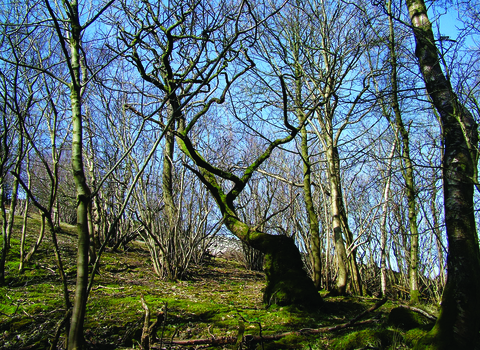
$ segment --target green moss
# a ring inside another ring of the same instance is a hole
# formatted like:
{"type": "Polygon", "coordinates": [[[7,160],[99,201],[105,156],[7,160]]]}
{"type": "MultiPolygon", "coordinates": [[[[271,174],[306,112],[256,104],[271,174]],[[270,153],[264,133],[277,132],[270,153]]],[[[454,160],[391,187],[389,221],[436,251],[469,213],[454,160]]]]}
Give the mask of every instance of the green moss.
{"type": "Polygon", "coordinates": [[[278,349],[297,349],[302,348],[301,344],[305,339],[305,337],[293,334],[282,338],[279,340],[273,342],[267,343],[263,345],[263,349],[267,350],[278,349]]]}
{"type": "Polygon", "coordinates": [[[389,315],[388,320],[389,325],[400,328],[404,330],[408,330],[416,328],[423,328],[429,330],[434,326],[429,319],[418,313],[414,311],[401,307],[396,308],[392,309],[389,315]]]}
{"type": "Polygon", "coordinates": [[[404,340],[407,345],[412,347],[423,337],[427,334],[427,331],[423,329],[417,328],[415,328],[410,330],[405,333],[404,340]]]}
{"type": "Polygon", "coordinates": [[[420,292],[417,290],[411,290],[410,293],[410,304],[413,305],[417,305],[419,302],[420,292]]]}
{"type": "Polygon", "coordinates": [[[357,331],[349,333],[344,336],[340,338],[335,339],[333,343],[331,348],[337,350],[351,350],[366,347],[368,346],[376,348],[384,348],[390,345],[397,339],[402,336],[396,331],[387,329],[383,330],[379,330],[365,329],[366,330],[357,331]]]}
{"type": "MultiPolygon", "coordinates": [[[[267,310],[262,303],[262,288],[266,282],[263,274],[246,271],[239,263],[216,258],[207,266],[194,266],[191,280],[172,282],[161,281],[154,273],[148,260],[149,254],[144,245],[138,245],[132,250],[119,253],[106,251],[103,255],[101,267],[88,301],[85,322],[85,337],[90,347],[109,348],[137,347],[144,314],[139,295],[144,295],[153,319],[157,311],[168,304],[165,328],[161,327],[157,333],[158,337],[187,339],[232,336],[237,336],[239,320],[245,324],[245,335],[271,335],[308,328],[315,328],[344,323],[372,305],[376,300],[352,298],[327,298],[321,310],[293,305],[285,306],[272,304],[267,310]]],[[[18,347],[42,348],[39,338],[50,340],[64,314],[62,287],[58,274],[53,274],[50,269],[57,270],[48,235],[29,266],[25,276],[12,269],[8,286],[0,288],[0,333],[5,337],[1,340],[18,347]],[[10,331],[12,326],[19,331],[10,331]],[[32,316],[27,318],[25,312],[32,316]]],[[[346,343],[347,333],[360,333],[355,337],[360,338],[370,334],[371,344],[392,344],[387,348],[393,350],[396,337],[402,337],[397,331],[392,337],[390,331],[360,331],[356,328],[343,330],[339,339],[339,331],[308,337],[293,335],[277,341],[263,344],[266,349],[332,349],[331,342],[346,343]]],[[[269,273],[269,286],[280,302],[298,293],[295,273],[300,270],[284,265],[293,264],[289,259],[280,259],[272,252],[269,263],[272,269],[269,273]],[[281,280],[283,273],[288,273],[288,283],[281,280]]],[[[71,272],[69,276],[69,289],[73,290],[76,260],[76,232],[74,226],[71,234],[59,233],[59,243],[66,269],[71,272]]],[[[29,232],[29,247],[38,235],[38,226],[34,232],[29,232]]],[[[284,248],[280,242],[279,254],[290,255],[288,244],[284,248]]],[[[409,340],[413,343],[422,333],[415,334],[412,330],[409,340]]],[[[388,303],[382,308],[389,309],[394,307],[394,303],[388,303]]],[[[15,264],[19,258],[13,257],[10,261],[15,264]]],[[[336,349],[344,349],[340,344],[336,349]]]]}
{"type": "Polygon", "coordinates": [[[11,324],[10,329],[13,332],[17,332],[21,330],[34,322],[32,319],[24,318],[11,324]]]}

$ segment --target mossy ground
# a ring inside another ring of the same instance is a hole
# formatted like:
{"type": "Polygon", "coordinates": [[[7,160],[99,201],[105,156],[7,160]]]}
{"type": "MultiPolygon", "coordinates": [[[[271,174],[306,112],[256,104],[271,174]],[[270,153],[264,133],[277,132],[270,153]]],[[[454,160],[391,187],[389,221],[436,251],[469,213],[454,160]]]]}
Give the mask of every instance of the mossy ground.
{"type": "MultiPolygon", "coordinates": [[[[159,309],[166,310],[166,321],[157,333],[165,338],[190,339],[230,336],[236,336],[241,322],[245,327],[245,334],[264,335],[331,326],[344,323],[375,303],[377,299],[346,297],[326,298],[321,310],[309,311],[273,305],[266,309],[262,301],[262,289],[266,285],[263,273],[247,271],[238,262],[216,259],[202,266],[194,266],[187,280],[172,282],[162,281],[153,273],[148,252],[141,244],[131,244],[127,251],[104,253],[100,270],[89,298],[85,323],[85,336],[88,349],[115,349],[138,348],[144,311],[140,301],[142,294],[150,308],[153,318],[159,309]]],[[[20,219],[18,221],[7,261],[6,274],[7,285],[0,288],[0,349],[48,349],[58,326],[65,314],[61,287],[50,239],[47,235],[39,250],[22,275],[18,273],[20,219]]],[[[406,331],[390,327],[387,322],[389,310],[398,305],[394,302],[389,302],[368,316],[377,318],[373,324],[309,336],[288,336],[277,341],[261,344],[261,349],[355,349],[369,346],[381,349],[410,349],[425,331],[420,329],[406,331]]],[[[75,280],[76,238],[74,226],[64,225],[58,237],[72,298],[75,280]]],[[[36,238],[39,223],[36,219],[30,218],[27,247],[31,245],[36,238]]],[[[59,346],[64,342],[63,334],[59,346]]]]}

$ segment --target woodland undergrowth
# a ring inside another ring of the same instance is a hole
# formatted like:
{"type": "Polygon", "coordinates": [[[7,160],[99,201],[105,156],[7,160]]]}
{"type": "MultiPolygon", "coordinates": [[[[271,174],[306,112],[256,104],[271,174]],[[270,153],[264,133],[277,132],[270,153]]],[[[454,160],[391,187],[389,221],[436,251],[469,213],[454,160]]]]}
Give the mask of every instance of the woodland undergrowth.
{"type": "MultiPolygon", "coordinates": [[[[123,251],[104,253],[101,265],[89,298],[85,323],[85,338],[88,349],[138,349],[145,345],[144,321],[147,305],[152,324],[158,315],[159,321],[147,345],[152,349],[383,349],[411,349],[418,338],[425,334],[433,322],[418,313],[397,315],[403,303],[390,300],[376,308],[379,299],[354,297],[327,297],[321,310],[304,310],[273,305],[267,308],[262,303],[262,292],[264,277],[262,273],[245,270],[239,262],[215,257],[203,265],[193,267],[186,279],[172,282],[162,281],[154,274],[147,249],[139,242],[133,242],[123,251]]],[[[6,286],[0,288],[0,349],[50,349],[56,332],[65,315],[61,285],[50,240],[47,236],[23,273],[18,272],[19,259],[20,227],[18,223],[15,228],[6,268],[6,286]]],[[[70,291],[74,291],[75,275],[76,239],[74,226],[62,225],[58,238],[69,284],[70,291]]],[[[34,243],[40,224],[35,218],[30,218],[27,240],[27,247],[34,243]]],[[[56,346],[63,349],[65,342],[64,329],[56,346]]]]}

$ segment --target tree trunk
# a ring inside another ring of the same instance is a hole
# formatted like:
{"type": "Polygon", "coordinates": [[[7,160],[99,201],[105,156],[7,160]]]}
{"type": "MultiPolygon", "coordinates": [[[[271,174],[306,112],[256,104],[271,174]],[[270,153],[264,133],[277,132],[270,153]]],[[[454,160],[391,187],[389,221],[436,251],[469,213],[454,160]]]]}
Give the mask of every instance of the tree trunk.
{"type": "MultiPolygon", "coordinates": [[[[308,138],[306,126],[303,126],[300,131],[300,135],[301,139],[300,144],[300,149],[303,165],[303,185],[304,199],[309,226],[311,258],[312,262],[312,275],[315,286],[319,291],[321,285],[322,270],[321,261],[320,231],[318,218],[315,209],[313,201],[311,177],[311,165],[309,153],[308,138]]],[[[296,62],[295,97],[296,113],[300,122],[304,117],[304,112],[302,108],[302,83],[301,78],[302,72],[298,62],[296,62]]],[[[298,58],[298,44],[294,43],[294,54],[297,60],[298,58]]]]}
{"type": "Polygon", "coordinates": [[[78,3],[74,0],[70,3],[70,21],[71,29],[69,41],[71,54],[71,67],[72,81],[70,85],[70,94],[72,110],[72,167],[76,190],[77,208],[77,223],[76,223],[78,238],[77,249],[77,273],[74,306],[72,312],[72,317],[70,330],[68,338],[68,350],[81,349],[84,347],[83,327],[87,300],[88,272],[89,234],[88,214],[90,198],[90,191],[86,181],[83,158],[83,131],[81,105],[81,80],[80,49],[81,33],[82,29],[79,22],[78,3]]]}
{"type": "MultiPolygon", "coordinates": [[[[7,244],[10,249],[10,242],[15,218],[15,214],[18,198],[18,192],[19,180],[15,177],[14,177],[11,202],[10,207],[8,219],[7,232],[6,234],[7,244]]],[[[19,142],[17,159],[15,167],[15,171],[18,175],[21,171],[21,167],[23,158],[23,135],[19,135],[19,142]]]]}
{"type": "Polygon", "coordinates": [[[77,93],[72,93],[73,128],[72,149],[72,166],[76,185],[77,201],[77,223],[76,223],[78,239],[77,248],[77,274],[74,305],[72,313],[72,322],[69,335],[68,344],[68,349],[70,350],[83,348],[83,327],[87,298],[88,272],[89,234],[88,215],[88,211],[90,196],[84,173],[82,155],[82,125],[80,109],[80,100],[73,101],[77,93]]]}
{"type": "Polygon", "coordinates": [[[318,219],[313,202],[311,175],[311,165],[308,152],[307,133],[306,129],[304,126],[301,131],[301,152],[303,163],[303,172],[304,180],[303,178],[304,199],[308,218],[310,235],[310,242],[312,258],[312,264],[313,280],[318,291],[321,287],[322,272],[321,259],[321,250],[319,222],[318,219]]]}
{"type": "Polygon", "coordinates": [[[175,141],[173,133],[171,131],[167,131],[165,138],[165,143],[163,159],[162,187],[163,197],[165,205],[165,211],[168,222],[169,231],[174,228],[176,216],[176,208],[174,200],[173,187],[173,181],[174,169],[173,165],[174,147],[174,143],[175,141]]]}
{"type": "Polygon", "coordinates": [[[173,162],[175,141],[174,134],[169,130],[165,135],[165,144],[163,158],[162,186],[163,198],[165,204],[164,211],[167,222],[166,228],[162,234],[167,235],[167,237],[163,237],[162,242],[170,242],[166,244],[166,250],[161,256],[162,269],[165,274],[161,277],[166,277],[170,280],[174,280],[178,278],[178,271],[175,260],[173,257],[176,253],[177,245],[176,241],[177,229],[177,210],[175,205],[173,189],[174,166],[173,162]]]}
{"type": "Polygon", "coordinates": [[[440,287],[445,285],[445,280],[444,257],[444,247],[441,238],[441,234],[440,229],[441,221],[440,216],[437,209],[436,196],[437,194],[433,182],[432,191],[432,196],[430,204],[430,208],[432,215],[433,222],[432,227],[433,233],[435,234],[435,238],[437,249],[438,258],[439,278],[439,283],[440,287]]]}
{"type": "Polygon", "coordinates": [[[334,236],[334,241],[338,266],[338,271],[336,291],[339,295],[345,295],[349,277],[354,294],[362,295],[363,293],[359,272],[357,267],[355,250],[348,254],[345,245],[351,246],[353,242],[353,236],[348,226],[346,211],[344,206],[340,180],[340,166],[338,150],[333,144],[331,140],[327,140],[327,156],[328,170],[330,185],[331,211],[334,236]]]}
{"type": "Polygon", "coordinates": [[[382,295],[385,299],[387,292],[387,265],[386,261],[387,255],[386,247],[387,243],[387,238],[386,223],[388,214],[389,200],[390,187],[392,175],[392,164],[394,156],[396,145],[396,140],[394,140],[392,146],[388,159],[387,171],[385,176],[386,180],[383,197],[382,216],[380,224],[381,238],[380,264],[381,276],[381,289],[382,295]]]}
{"type": "Polygon", "coordinates": [[[77,223],[76,223],[78,239],[77,248],[77,274],[74,305],[72,313],[72,322],[69,335],[68,344],[68,349],[70,350],[83,348],[83,327],[87,298],[88,271],[89,234],[88,215],[88,211],[90,196],[84,173],[82,154],[82,125],[79,94],[74,91],[72,93],[73,130],[72,147],[72,166],[76,186],[77,200],[77,223]],[[74,99],[77,95],[78,99],[74,99]]]}
{"type": "Polygon", "coordinates": [[[347,213],[344,207],[343,195],[342,197],[341,206],[342,209],[340,218],[342,222],[342,226],[345,233],[346,241],[349,248],[347,250],[347,260],[351,278],[351,283],[350,285],[353,292],[357,295],[364,295],[362,280],[360,274],[358,267],[357,260],[356,249],[354,246],[354,242],[353,235],[349,227],[348,222],[347,213]]]}
{"type": "Polygon", "coordinates": [[[40,231],[35,243],[30,249],[25,258],[25,263],[28,263],[33,255],[35,254],[38,249],[38,248],[43,240],[45,232],[45,213],[43,213],[40,209],[41,221],[40,231]]]}
{"type": "Polygon", "coordinates": [[[5,285],[5,268],[7,253],[9,248],[8,244],[7,235],[7,216],[5,208],[4,198],[5,196],[3,183],[0,187],[0,209],[2,212],[2,233],[3,239],[2,244],[2,248],[0,256],[0,286],[5,285]]]}
{"type": "MultiPolygon", "coordinates": [[[[15,213],[18,195],[18,186],[19,182],[17,178],[14,178],[11,200],[8,217],[6,214],[4,199],[5,194],[4,191],[4,182],[5,178],[3,178],[0,193],[0,207],[2,211],[3,220],[2,224],[3,242],[2,251],[0,255],[0,285],[5,285],[5,266],[8,252],[10,248],[10,241],[14,223],[15,213]]],[[[21,168],[23,156],[23,134],[19,134],[17,155],[15,165],[15,172],[19,173],[21,168]]],[[[2,167],[2,173],[3,171],[3,165],[2,167]]]]}
{"type": "MultiPolygon", "coordinates": [[[[25,244],[27,227],[28,219],[28,213],[30,201],[27,195],[25,199],[25,203],[23,213],[23,219],[21,239],[20,247],[19,270],[20,273],[23,273],[24,269],[25,257],[25,244]]],[[[30,160],[29,154],[27,150],[26,157],[26,169],[28,180],[28,188],[32,187],[31,186],[30,160]]]]}
{"type": "MultiPolygon", "coordinates": [[[[331,250],[331,245],[332,239],[331,232],[326,233],[326,240],[324,272],[323,277],[324,275],[324,289],[331,291],[330,283],[333,278],[331,278],[332,262],[334,257],[330,254],[331,250]]],[[[329,206],[327,198],[328,196],[323,185],[320,188],[322,192],[323,204],[323,216],[325,220],[323,225],[327,227],[333,226],[330,224],[331,218],[329,215],[329,206]]]]}
{"type": "Polygon", "coordinates": [[[300,253],[292,238],[280,235],[272,235],[257,231],[252,231],[251,228],[239,220],[237,216],[227,213],[224,213],[226,227],[234,234],[244,242],[265,254],[264,270],[266,275],[266,287],[264,291],[263,300],[265,304],[269,305],[273,304],[282,305],[298,305],[306,308],[319,307],[322,301],[315,286],[304,269],[300,253]]]}
{"type": "Polygon", "coordinates": [[[474,214],[473,194],[475,181],[474,177],[478,159],[478,143],[477,124],[469,111],[460,103],[449,82],[444,75],[440,65],[431,24],[428,18],[424,0],[406,0],[416,40],[416,54],[428,93],[440,115],[443,128],[444,150],[443,170],[445,217],[449,251],[447,262],[447,280],[442,299],[440,314],[434,327],[417,345],[418,349],[472,349],[479,345],[480,321],[480,254],[474,214]]]}
{"type": "MultiPolygon", "coordinates": [[[[390,79],[392,91],[391,96],[391,104],[395,117],[395,124],[401,137],[401,155],[408,207],[408,213],[410,233],[410,247],[409,268],[408,272],[409,276],[410,298],[410,303],[415,304],[419,302],[418,277],[417,264],[418,266],[418,243],[419,241],[418,230],[415,185],[413,170],[413,163],[410,156],[410,152],[409,133],[403,122],[398,96],[397,59],[395,36],[392,16],[389,16],[389,43],[388,43],[390,54],[391,72],[390,79]]],[[[392,1],[388,1],[388,12],[392,14],[392,1]]]]}

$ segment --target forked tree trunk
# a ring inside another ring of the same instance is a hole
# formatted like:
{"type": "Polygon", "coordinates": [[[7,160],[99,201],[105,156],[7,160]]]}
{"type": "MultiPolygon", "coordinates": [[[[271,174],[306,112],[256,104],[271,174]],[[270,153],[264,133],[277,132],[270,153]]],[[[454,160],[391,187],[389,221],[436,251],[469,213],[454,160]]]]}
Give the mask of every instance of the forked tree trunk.
{"type": "Polygon", "coordinates": [[[340,180],[340,164],[338,150],[333,144],[331,140],[327,140],[327,152],[326,152],[328,167],[328,175],[330,183],[331,212],[336,256],[337,256],[338,272],[335,294],[342,295],[346,293],[348,282],[350,282],[352,292],[358,295],[363,295],[362,284],[356,261],[356,252],[352,251],[348,256],[345,244],[351,246],[353,242],[353,236],[348,226],[348,220],[343,200],[342,190],[340,180]]]}
{"type": "MultiPolygon", "coordinates": [[[[240,220],[235,211],[233,201],[234,196],[228,197],[232,192],[225,194],[212,173],[199,166],[199,171],[192,169],[206,186],[214,198],[222,213],[224,223],[229,230],[243,242],[265,254],[264,270],[266,275],[266,286],[263,299],[266,304],[289,305],[296,305],[307,308],[317,308],[322,304],[322,300],[314,284],[303,267],[303,262],[299,251],[291,237],[267,234],[249,226],[240,220]]],[[[192,156],[193,149],[186,146],[185,139],[179,139],[180,148],[190,157],[202,163],[198,156],[192,156]]]]}
{"type": "Polygon", "coordinates": [[[424,0],[406,0],[416,40],[416,54],[428,93],[440,115],[443,128],[444,149],[443,172],[445,219],[449,249],[447,260],[447,280],[442,299],[440,314],[434,327],[417,345],[416,349],[474,349],[480,341],[480,272],[480,254],[474,214],[473,196],[476,170],[478,159],[478,141],[477,124],[469,111],[461,104],[444,74],[440,65],[431,24],[428,18],[424,0]]]}

